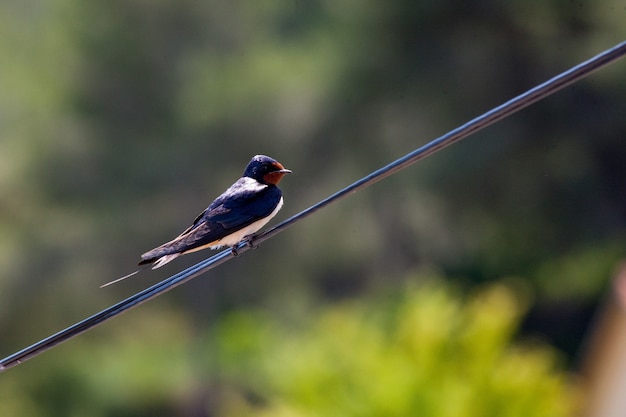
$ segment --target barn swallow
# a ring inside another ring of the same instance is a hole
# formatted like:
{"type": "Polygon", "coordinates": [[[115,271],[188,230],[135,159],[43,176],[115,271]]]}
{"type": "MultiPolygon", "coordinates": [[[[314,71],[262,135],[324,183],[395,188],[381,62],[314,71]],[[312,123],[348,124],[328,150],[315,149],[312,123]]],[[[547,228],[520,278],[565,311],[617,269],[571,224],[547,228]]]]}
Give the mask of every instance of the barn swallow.
{"type": "Polygon", "coordinates": [[[215,249],[226,246],[230,247],[236,256],[236,248],[242,240],[247,240],[273,218],[283,206],[282,192],[277,186],[284,175],[292,172],[277,161],[265,155],[256,155],[249,162],[242,176],[216,199],[193,221],[192,225],[174,239],[143,254],[137,271],[103,285],[101,288],[116,283],[129,277],[148,267],[156,269],[185,254],[208,248],[215,249]]]}

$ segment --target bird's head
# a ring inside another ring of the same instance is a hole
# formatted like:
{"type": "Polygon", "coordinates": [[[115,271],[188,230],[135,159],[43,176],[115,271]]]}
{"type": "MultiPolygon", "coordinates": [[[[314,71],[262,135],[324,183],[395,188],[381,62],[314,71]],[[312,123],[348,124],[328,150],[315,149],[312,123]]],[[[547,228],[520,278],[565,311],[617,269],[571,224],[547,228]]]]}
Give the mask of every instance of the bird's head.
{"type": "Polygon", "coordinates": [[[243,176],[252,178],[263,184],[273,185],[277,185],[285,174],[293,172],[291,170],[285,169],[283,165],[274,159],[264,155],[256,155],[251,159],[244,172],[243,176]]]}

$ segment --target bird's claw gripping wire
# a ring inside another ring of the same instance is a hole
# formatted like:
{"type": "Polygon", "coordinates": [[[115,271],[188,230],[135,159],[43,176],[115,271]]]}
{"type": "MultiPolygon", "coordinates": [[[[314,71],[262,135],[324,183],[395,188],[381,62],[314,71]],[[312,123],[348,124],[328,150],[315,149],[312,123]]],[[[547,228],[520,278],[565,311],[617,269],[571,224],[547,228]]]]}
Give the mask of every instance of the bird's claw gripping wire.
{"type": "MultiPolygon", "coordinates": [[[[253,241],[256,236],[254,234],[245,236],[242,242],[245,242],[246,246],[247,246],[251,249],[257,249],[258,247],[253,241]]],[[[234,257],[240,256],[239,255],[239,245],[234,245],[236,246],[231,247],[231,252],[234,257]]]]}
{"type": "Polygon", "coordinates": [[[256,249],[260,246],[254,243],[254,239],[256,238],[256,235],[252,234],[245,237],[245,241],[247,246],[251,249],[256,249]]]}

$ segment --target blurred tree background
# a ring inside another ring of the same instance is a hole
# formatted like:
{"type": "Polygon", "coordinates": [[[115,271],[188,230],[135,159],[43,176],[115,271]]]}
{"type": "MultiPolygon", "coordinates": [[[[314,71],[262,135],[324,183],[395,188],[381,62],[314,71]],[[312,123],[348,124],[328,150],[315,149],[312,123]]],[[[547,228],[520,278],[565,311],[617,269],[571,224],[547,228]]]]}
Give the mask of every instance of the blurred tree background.
{"type": "MultiPolygon", "coordinates": [[[[316,415],[556,416],[573,414],[580,394],[572,380],[588,323],[626,246],[625,63],[618,63],[445,151],[314,215],[256,250],[25,364],[0,376],[0,414],[8,416],[89,416],[316,415]]],[[[0,5],[0,334],[2,357],[73,323],[209,255],[205,252],[186,256],[161,269],[102,291],[97,286],[132,271],[141,253],[175,236],[239,175],[253,154],[270,154],[295,172],[281,183],[286,202],[278,220],[302,210],[380,166],[625,38],[626,8],[618,0],[477,2],[377,1],[149,1],[5,0],[0,5]]]]}

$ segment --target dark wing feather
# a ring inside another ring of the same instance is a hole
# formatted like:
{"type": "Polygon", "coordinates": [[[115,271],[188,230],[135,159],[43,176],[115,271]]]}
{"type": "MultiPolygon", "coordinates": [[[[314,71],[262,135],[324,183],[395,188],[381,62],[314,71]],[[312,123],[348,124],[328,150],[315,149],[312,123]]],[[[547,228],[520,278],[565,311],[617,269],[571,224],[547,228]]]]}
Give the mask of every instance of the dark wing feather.
{"type": "Polygon", "coordinates": [[[169,242],[143,254],[140,265],[151,263],[164,256],[177,253],[183,253],[201,247],[206,246],[271,214],[280,200],[282,193],[276,186],[267,186],[252,188],[246,183],[246,179],[240,179],[221,195],[202,213],[196,218],[192,225],[176,238],[169,242]]]}

